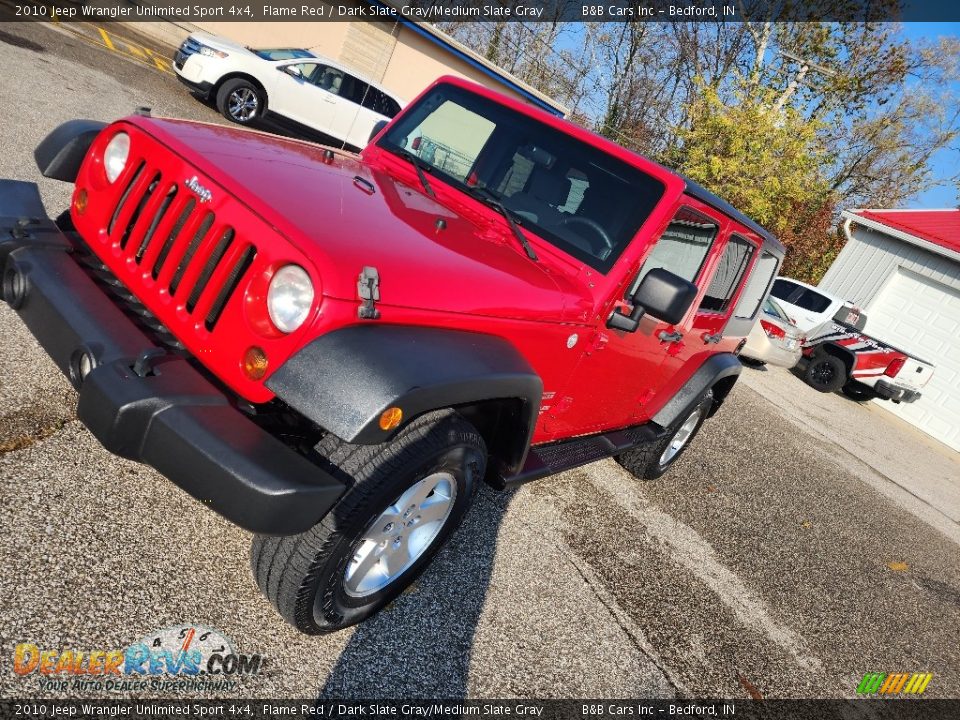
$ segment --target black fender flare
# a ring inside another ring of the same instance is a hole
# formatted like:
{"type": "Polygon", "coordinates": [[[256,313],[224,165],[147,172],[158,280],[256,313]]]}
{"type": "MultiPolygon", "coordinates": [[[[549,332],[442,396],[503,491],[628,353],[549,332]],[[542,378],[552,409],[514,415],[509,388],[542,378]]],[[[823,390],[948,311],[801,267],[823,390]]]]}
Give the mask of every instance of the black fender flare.
{"type": "Polygon", "coordinates": [[[680,389],[651,419],[663,428],[669,428],[684,416],[694,410],[704,393],[709,389],[720,385],[720,393],[715,392],[714,405],[711,416],[720,406],[742,370],[742,366],[738,358],[733,353],[720,353],[710,357],[699,367],[680,389]]]}
{"type": "Polygon", "coordinates": [[[521,468],[534,432],[542,395],[542,380],[516,348],[502,338],[484,334],[438,328],[374,324],[350,326],[322,335],[297,352],[270,376],[265,385],[284,403],[344,441],[360,444],[375,444],[388,441],[407,421],[432,410],[507,399],[518,401],[519,408],[506,447],[501,447],[499,461],[506,467],[521,468]],[[378,426],[381,414],[390,407],[402,408],[403,424],[386,432],[378,426]]]}
{"type": "Polygon", "coordinates": [[[852,372],[856,367],[857,357],[856,353],[843,346],[831,341],[827,341],[817,345],[811,356],[811,360],[819,355],[829,355],[839,358],[845,365],[847,370],[848,380],[852,379],[852,372]]]}
{"type": "Polygon", "coordinates": [[[47,135],[34,151],[34,157],[41,174],[49,178],[69,182],[75,182],[80,167],[93,141],[108,124],[92,120],[74,119],[61,124],[47,135]]]}

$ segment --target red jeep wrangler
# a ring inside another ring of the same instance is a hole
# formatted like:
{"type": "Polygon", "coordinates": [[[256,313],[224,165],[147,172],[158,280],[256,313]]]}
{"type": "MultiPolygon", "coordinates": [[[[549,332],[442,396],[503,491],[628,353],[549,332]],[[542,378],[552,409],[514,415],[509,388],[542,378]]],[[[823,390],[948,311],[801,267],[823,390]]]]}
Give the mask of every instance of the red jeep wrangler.
{"type": "Polygon", "coordinates": [[[78,417],[110,452],[150,465],[223,516],[255,534],[250,558],[257,583],[285,619],[306,633],[328,632],[356,623],[381,608],[413,580],[460,522],[480,479],[504,488],[612,456],[646,479],[663,475],[730,391],[742,367],[736,356],[784,255],[783,247],[759,226],[695,183],[572,124],[462,80],[443,77],[376,134],[359,156],[251,131],[137,114],[112,124],[72,120],[53,131],[34,152],[43,175],[75,183],[71,209],[55,221],[48,220],[34,184],[4,180],[0,186],[0,263],[3,295],[79,391],[78,417]]]}

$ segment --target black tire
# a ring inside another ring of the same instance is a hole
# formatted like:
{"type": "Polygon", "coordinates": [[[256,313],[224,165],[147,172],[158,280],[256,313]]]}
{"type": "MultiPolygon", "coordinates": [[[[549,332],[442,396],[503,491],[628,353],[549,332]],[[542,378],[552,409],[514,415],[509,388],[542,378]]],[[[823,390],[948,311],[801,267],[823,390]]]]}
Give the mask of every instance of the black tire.
{"type": "Polygon", "coordinates": [[[849,398],[858,402],[866,402],[878,397],[875,391],[870,387],[855,381],[850,381],[842,387],[842,392],[849,398]]]}
{"type": "Polygon", "coordinates": [[[695,409],[678,421],[662,439],[654,443],[623,452],[616,460],[636,477],[653,480],[663,476],[670,468],[685,452],[699,432],[712,406],[713,400],[712,390],[708,390],[697,405],[695,409]],[[693,421],[692,429],[681,447],[669,457],[664,459],[667,450],[689,421],[693,421]]]}
{"type": "Polygon", "coordinates": [[[310,530],[299,535],[285,537],[255,536],[252,543],[251,562],[253,574],[259,587],[285,620],[307,635],[332,632],[357,624],[384,607],[414,581],[464,518],[486,466],[486,449],[482,437],[470,423],[452,411],[437,411],[417,418],[391,442],[376,446],[350,445],[330,435],[316,447],[329,464],[329,469],[351,485],[329,514],[310,530]],[[438,532],[412,564],[399,571],[385,586],[359,597],[348,592],[346,574],[363,541],[377,519],[409,489],[435,472],[451,476],[456,488],[449,511],[438,532]]]}
{"type": "Polygon", "coordinates": [[[823,354],[814,357],[810,360],[804,373],[804,381],[816,390],[823,393],[831,393],[837,391],[847,383],[847,369],[845,363],[840,359],[831,355],[823,354]]]}
{"type": "Polygon", "coordinates": [[[224,82],[217,91],[216,104],[218,111],[227,119],[240,125],[249,125],[262,116],[266,102],[266,98],[262,89],[249,81],[241,78],[236,78],[224,82]],[[241,99],[248,100],[253,104],[252,111],[248,105],[244,105],[245,110],[240,110],[237,104],[241,99]]]}

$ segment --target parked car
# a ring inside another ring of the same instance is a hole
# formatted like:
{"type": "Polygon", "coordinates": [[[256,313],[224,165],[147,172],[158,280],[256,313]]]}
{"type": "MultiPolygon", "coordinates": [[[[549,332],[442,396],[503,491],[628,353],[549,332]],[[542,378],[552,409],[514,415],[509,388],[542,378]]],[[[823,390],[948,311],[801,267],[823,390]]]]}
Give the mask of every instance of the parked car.
{"type": "Polygon", "coordinates": [[[774,299],[766,298],[762,305],[763,314],[748,335],[746,343],[741,351],[741,355],[759,362],[787,368],[795,367],[802,354],[805,337],[774,299]]]}
{"type": "Polygon", "coordinates": [[[787,314],[791,322],[803,332],[808,333],[831,319],[846,322],[863,329],[867,317],[860,318],[860,310],[852,303],[799,280],[785,277],[777,277],[770,291],[770,295],[787,314]]]}
{"type": "Polygon", "coordinates": [[[78,417],[110,451],[150,465],[215,511],[254,534],[251,557],[255,581],[284,618],[304,633],[330,632],[361,621],[387,604],[419,574],[460,522],[481,479],[502,489],[615,455],[639,477],[658,478],[672,467],[729,394],[742,368],[735,353],[759,315],[761,302],[783,258],[784,248],[760,226],[694,182],[571,123],[459,78],[441,78],[356,155],[262,133],[138,114],[108,125],[77,119],[55,129],[35,151],[43,175],[75,183],[70,213],[58,225],[46,218],[35,183],[0,180],[0,264],[3,296],[79,391],[78,417]],[[424,137],[460,160],[439,166],[407,149],[408,138],[424,137]]]}
{"type": "Polygon", "coordinates": [[[364,145],[377,123],[394,117],[401,110],[402,102],[387,91],[333,61],[303,49],[251,49],[223,38],[197,32],[188,37],[174,55],[174,70],[179,80],[202,98],[215,101],[218,109],[228,120],[247,126],[267,114],[309,135],[319,133],[336,139],[357,150],[364,145]]]}
{"type": "Polygon", "coordinates": [[[934,366],[912,354],[866,334],[867,315],[852,303],[823,290],[790,278],[777,277],[770,292],[791,316],[797,316],[796,324],[808,331],[803,353],[805,363],[804,378],[809,385],[822,392],[841,390],[849,397],[859,401],[877,398],[891,400],[895,403],[916,401],[921,395],[921,390],[933,375],[934,366]]]}

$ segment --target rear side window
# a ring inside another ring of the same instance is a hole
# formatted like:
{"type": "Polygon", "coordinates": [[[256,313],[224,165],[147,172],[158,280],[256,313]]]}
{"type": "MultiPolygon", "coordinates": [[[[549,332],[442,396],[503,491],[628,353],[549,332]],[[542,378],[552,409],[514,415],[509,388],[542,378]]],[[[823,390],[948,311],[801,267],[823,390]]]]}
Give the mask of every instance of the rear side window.
{"type": "Polygon", "coordinates": [[[356,104],[360,105],[368,93],[369,85],[349,74],[345,74],[343,85],[339,89],[340,96],[356,104]]]}
{"type": "Polygon", "coordinates": [[[805,289],[803,293],[792,303],[803,309],[816,313],[824,312],[829,306],[832,301],[827,297],[810,289],[805,289]]]}
{"type": "Polygon", "coordinates": [[[772,286],[770,294],[774,297],[785,301],[790,302],[789,298],[795,293],[799,296],[802,287],[793,282],[779,277],[772,286]]]}
{"type": "Polygon", "coordinates": [[[378,89],[371,87],[370,86],[362,102],[363,107],[371,110],[392,119],[400,110],[398,103],[378,89]]]}
{"type": "Polygon", "coordinates": [[[825,311],[831,303],[830,298],[817,292],[813,289],[807,288],[779,277],[775,282],[771,291],[771,295],[786,302],[811,312],[818,313],[825,311]]]}
{"type": "MultiPolygon", "coordinates": [[[[735,310],[735,317],[748,319],[754,317],[762,300],[765,296],[771,280],[777,271],[778,267],[778,261],[777,257],[767,252],[763,252],[752,271],[735,310]]],[[[777,280],[774,284],[774,289],[779,283],[787,281],[777,280]]]]}
{"type": "Polygon", "coordinates": [[[729,308],[731,300],[737,289],[752,258],[755,248],[749,241],[737,235],[732,235],[725,248],[717,269],[708,287],[700,307],[701,310],[718,313],[726,313],[729,308]]]}
{"type": "Polygon", "coordinates": [[[695,281],[719,229],[717,223],[710,218],[689,208],[684,207],[679,210],[658,241],[642,267],[632,290],[639,286],[640,282],[648,271],[655,268],[663,268],[688,281],[695,281]]]}

